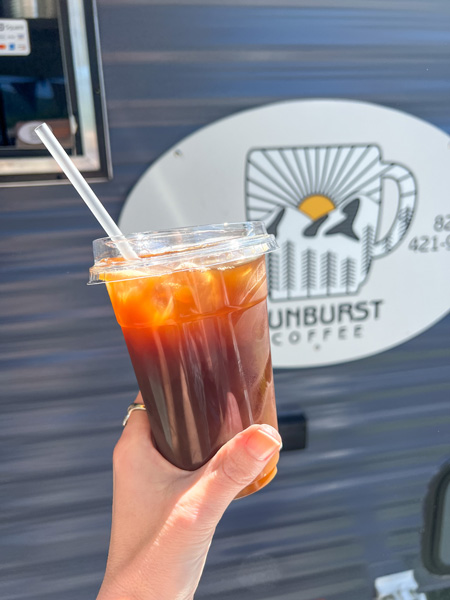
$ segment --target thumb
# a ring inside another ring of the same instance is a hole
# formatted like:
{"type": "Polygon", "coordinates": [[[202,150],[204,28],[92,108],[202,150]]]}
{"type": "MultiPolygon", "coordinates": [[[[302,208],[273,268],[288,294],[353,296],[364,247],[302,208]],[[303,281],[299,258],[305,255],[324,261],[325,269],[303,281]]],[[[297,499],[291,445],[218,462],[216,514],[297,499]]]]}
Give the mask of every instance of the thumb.
{"type": "Polygon", "coordinates": [[[253,425],[237,435],[223,446],[209,462],[200,478],[190,491],[191,500],[199,509],[197,514],[204,527],[215,527],[229,504],[242,489],[254,481],[260,474],[264,474],[264,470],[266,466],[272,469],[274,465],[269,465],[272,459],[280,449],[282,444],[280,435],[272,426],[265,425],[253,425]]]}

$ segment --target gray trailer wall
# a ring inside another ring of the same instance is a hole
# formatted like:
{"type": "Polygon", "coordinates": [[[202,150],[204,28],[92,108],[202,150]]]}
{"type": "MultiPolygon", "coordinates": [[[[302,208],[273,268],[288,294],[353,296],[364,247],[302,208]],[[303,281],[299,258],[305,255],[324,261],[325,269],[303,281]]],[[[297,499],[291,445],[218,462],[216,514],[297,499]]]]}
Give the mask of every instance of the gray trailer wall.
{"type": "MultiPolygon", "coordinates": [[[[4,189],[0,191],[1,234],[0,361],[0,597],[5,600],[74,600],[94,598],[102,577],[108,543],[111,494],[111,451],[121,429],[121,419],[136,390],[132,369],[104,287],[86,288],[92,240],[103,233],[69,186],[4,189]]],[[[309,449],[282,455],[278,476],[266,490],[231,506],[218,529],[196,599],[365,600],[372,598],[374,577],[417,567],[418,577],[428,581],[420,565],[419,547],[423,500],[429,480],[450,453],[450,321],[448,317],[412,341],[374,357],[333,367],[275,373],[279,410],[303,409],[309,420],[309,449]]],[[[116,219],[128,192],[147,166],[174,143],[202,126],[239,110],[289,98],[339,97],[369,101],[404,110],[450,132],[450,3],[446,0],[271,0],[100,0],[99,17],[115,179],[93,186],[116,219]]]]}

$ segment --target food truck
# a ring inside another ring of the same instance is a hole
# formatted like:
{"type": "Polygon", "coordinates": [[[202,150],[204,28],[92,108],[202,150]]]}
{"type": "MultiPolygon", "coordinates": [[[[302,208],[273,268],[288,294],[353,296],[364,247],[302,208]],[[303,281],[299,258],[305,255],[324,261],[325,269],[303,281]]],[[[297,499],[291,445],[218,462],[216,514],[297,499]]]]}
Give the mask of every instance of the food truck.
{"type": "Polygon", "coordinates": [[[280,247],[267,258],[269,324],[279,427],[284,443],[276,477],[264,490],[231,504],[218,527],[195,599],[340,600],[450,600],[450,238],[450,132],[449,109],[450,9],[446,0],[371,2],[360,0],[151,0],[50,0],[32,3],[20,0],[0,6],[0,180],[3,271],[2,284],[2,419],[6,426],[0,436],[4,480],[0,526],[0,597],[39,599],[94,597],[101,581],[108,541],[111,492],[110,459],[124,407],[133,400],[136,384],[125,346],[103,289],[86,287],[92,240],[103,235],[71,188],[67,183],[33,131],[45,119],[125,233],[211,223],[262,221],[280,247]]]}

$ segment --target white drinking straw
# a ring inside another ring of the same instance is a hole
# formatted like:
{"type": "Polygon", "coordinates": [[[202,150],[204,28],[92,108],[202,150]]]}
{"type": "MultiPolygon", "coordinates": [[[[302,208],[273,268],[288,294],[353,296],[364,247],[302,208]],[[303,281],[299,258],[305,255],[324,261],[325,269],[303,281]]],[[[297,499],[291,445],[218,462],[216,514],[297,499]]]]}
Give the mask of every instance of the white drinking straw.
{"type": "Polygon", "coordinates": [[[123,237],[123,234],[104,207],[56,138],[46,123],[43,123],[34,129],[36,133],[66,175],[81,197],[85,202],[104,229],[107,234],[116,244],[123,257],[128,260],[135,260],[139,258],[127,241],[114,239],[118,237],[123,237]]]}

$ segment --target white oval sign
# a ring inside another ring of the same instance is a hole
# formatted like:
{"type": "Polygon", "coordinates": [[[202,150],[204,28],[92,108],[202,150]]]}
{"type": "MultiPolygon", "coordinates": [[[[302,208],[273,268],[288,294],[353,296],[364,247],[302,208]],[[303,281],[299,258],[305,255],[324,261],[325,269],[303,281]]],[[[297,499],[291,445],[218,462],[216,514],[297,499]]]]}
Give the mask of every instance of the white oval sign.
{"type": "Polygon", "coordinates": [[[209,223],[262,220],[276,237],[281,248],[268,257],[269,307],[273,363],[275,367],[304,367],[334,364],[366,357],[395,346],[421,333],[446,315],[450,307],[450,279],[448,275],[450,252],[450,138],[437,128],[405,113],[371,104],[339,100],[310,100],[278,103],[237,114],[199,130],[162,156],[142,177],[127,200],[120,223],[125,232],[209,223]]]}

